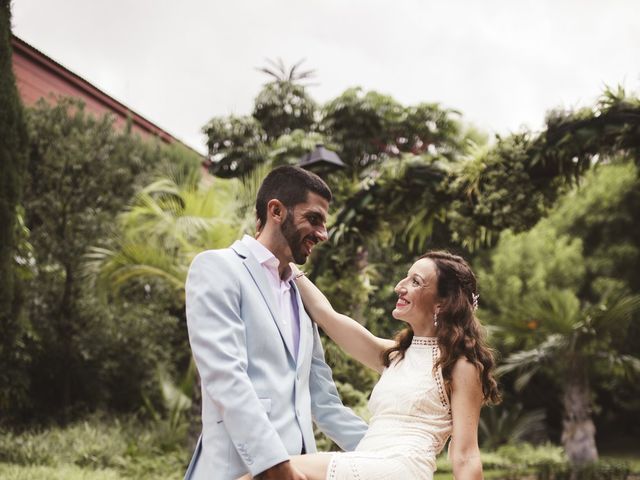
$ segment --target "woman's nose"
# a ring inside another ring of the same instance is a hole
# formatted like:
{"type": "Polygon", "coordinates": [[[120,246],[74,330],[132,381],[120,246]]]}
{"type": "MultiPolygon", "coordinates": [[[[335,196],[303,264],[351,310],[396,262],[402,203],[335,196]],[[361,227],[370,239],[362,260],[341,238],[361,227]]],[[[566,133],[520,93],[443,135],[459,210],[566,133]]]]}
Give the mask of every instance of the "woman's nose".
{"type": "Polygon", "coordinates": [[[404,287],[404,283],[402,280],[398,282],[394,289],[395,292],[399,294],[405,292],[406,290],[404,287]]]}

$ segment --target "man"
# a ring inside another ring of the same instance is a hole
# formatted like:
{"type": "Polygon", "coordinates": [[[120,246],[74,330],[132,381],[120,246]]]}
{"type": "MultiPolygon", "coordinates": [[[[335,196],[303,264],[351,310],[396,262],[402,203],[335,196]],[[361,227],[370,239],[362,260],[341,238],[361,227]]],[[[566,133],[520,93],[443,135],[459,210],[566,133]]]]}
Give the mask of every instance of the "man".
{"type": "Polygon", "coordinates": [[[274,169],[265,178],[257,194],[256,209],[261,234],[255,239],[246,235],[227,249],[201,252],[192,262],[186,284],[186,310],[190,342],[202,383],[202,412],[203,432],[185,478],[191,480],[231,480],[248,473],[259,479],[304,480],[304,476],[293,469],[288,460],[291,455],[316,452],[312,420],[344,450],[353,450],[365,433],[366,424],[341,403],[324,356],[317,328],[307,315],[293,281],[289,262],[304,264],[316,243],[327,239],[326,223],[331,191],[318,176],[296,167],[286,166],[274,169]]]}

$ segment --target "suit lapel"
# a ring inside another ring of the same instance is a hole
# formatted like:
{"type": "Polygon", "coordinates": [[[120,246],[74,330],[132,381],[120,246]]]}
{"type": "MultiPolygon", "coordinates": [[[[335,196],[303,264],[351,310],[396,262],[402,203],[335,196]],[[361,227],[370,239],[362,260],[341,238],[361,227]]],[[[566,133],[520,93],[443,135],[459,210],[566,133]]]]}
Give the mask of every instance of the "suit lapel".
{"type": "Polygon", "coordinates": [[[258,262],[245,245],[240,241],[236,241],[231,247],[237,254],[244,258],[243,262],[265,302],[272,318],[278,329],[289,354],[295,364],[295,358],[293,346],[291,343],[290,327],[283,324],[277,310],[273,292],[269,284],[263,268],[258,262]]]}
{"type": "Polygon", "coordinates": [[[307,314],[297,288],[294,281],[291,281],[291,291],[298,306],[299,328],[299,337],[298,354],[297,358],[299,363],[302,363],[302,359],[303,359],[309,344],[309,332],[307,328],[307,322],[310,321],[307,314]]]}

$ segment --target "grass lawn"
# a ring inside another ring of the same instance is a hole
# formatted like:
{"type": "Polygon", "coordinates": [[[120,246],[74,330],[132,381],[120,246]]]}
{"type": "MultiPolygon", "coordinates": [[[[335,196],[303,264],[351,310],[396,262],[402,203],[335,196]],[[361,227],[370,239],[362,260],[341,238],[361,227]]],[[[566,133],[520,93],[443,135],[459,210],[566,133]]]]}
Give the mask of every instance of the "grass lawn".
{"type": "Polygon", "coordinates": [[[82,467],[76,465],[64,464],[55,466],[37,465],[33,466],[4,463],[0,463],[0,479],[5,480],[135,480],[182,480],[185,469],[172,469],[168,471],[158,468],[151,470],[123,469],[82,467]]]}
{"type": "MultiPolygon", "coordinates": [[[[182,480],[192,450],[184,444],[184,433],[171,428],[163,423],[143,423],[133,419],[104,419],[96,418],[70,425],[66,427],[19,433],[0,431],[0,479],[5,480],[182,480]]],[[[561,447],[551,444],[538,445],[519,444],[503,446],[494,451],[482,451],[484,478],[488,480],[510,479],[535,480],[535,470],[543,465],[565,465],[566,459],[561,447]]],[[[632,473],[628,480],[640,480],[640,452],[632,450],[637,442],[630,440],[615,445],[609,444],[603,449],[602,462],[608,465],[628,465],[632,473]]],[[[451,466],[445,452],[437,459],[438,469],[434,480],[452,480],[451,466]]]]}
{"type": "MultiPolygon", "coordinates": [[[[508,471],[503,470],[491,470],[482,472],[485,480],[496,480],[500,479],[507,478],[508,471]]],[[[435,477],[434,475],[434,480],[453,480],[453,475],[449,472],[436,472],[435,477]]]]}
{"type": "MultiPolygon", "coordinates": [[[[626,450],[620,453],[610,452],[600,456],[600,461],[607,464],[619,465],[624,464],[630,468],[631,473],[627,480],[640,480],[640,452],[630,452],[626,450]]],[[[532,467],[519,469],[520,473],[515,477],[513,472],[508,469],[486,467],[486,465],[483,470],[485,480],[492,480],[507,479],[512,480],[516,478],[523,480],[535,480],[536,468],[532,467]]],[[[439,462],[439,467],[441,471],[437,471],[433,480],[453,480],[450,465],[441,458],[439,462]]]]}
{"type": "Polygon", "coordinates": [[[13,480],[118,480],[122,478],[116,470],[108,469],[98,470],[83,468],[73,465],[64,465],[55,467],[47,466],[25,466],[13,464],[0,463],[0,479],[13,480]]]}
{"type": "MultiPolygon", "coordinates": [[[[124,473],[115,469],[95,469],[88,467],[81,467],[74,465],[44,466],[27,466],[14,464],[0,463],[0,479],[13,480],[128,480],[132,479],[143,480],[181,480],[184,471],[177,471],[160,473],[159,470],[143,472],[128,471],[124,473]]],[[[630,465],[633,473],[632,478],[640,478],[640,455],[633,456],[627,455],[604,456],[602,460],[614,462],[625,462],[630,465]]],[[[484,476],[485,480],[495,480],[509,478],[509,470],[484,470],[484,476]]],[[[436,472],[434,480],[452,480],[453,476],[451,472],[436,472]]],[[[520,478],[534,479],[533,472],[520,478]]]]}

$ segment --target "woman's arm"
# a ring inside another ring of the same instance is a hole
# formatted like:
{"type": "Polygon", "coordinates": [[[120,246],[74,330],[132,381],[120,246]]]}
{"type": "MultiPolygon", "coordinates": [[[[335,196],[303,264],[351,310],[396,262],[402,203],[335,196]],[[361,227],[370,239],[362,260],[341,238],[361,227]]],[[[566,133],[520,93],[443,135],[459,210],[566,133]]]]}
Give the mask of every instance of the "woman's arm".
{"type": "Polygon", "coordinates": [[[479,372],[476,366],[464,358],[457,360],[452,372],[452,380],[451,403],[453,424],[452,439],[449,452],[452,463],[454,478],[458,480],[479,480],[483,479],[482,466],[477,436],[480,411],[483,401],[483,396],[479,372]]]}
{"type": "MultiPolygon", "coordinates": [[[[379,338],[374,335],[356,321],[335,311],[326,297],[311,281],[304,276],[297,276],[296,283],[300,291],[305,308],[313,319],[333,341],[337,344],[348,354],[365,365],[379,372],[384,369],[381,357],[383,352],[394,345],[394,341],[379,338]]],[[[294,273],[299,271],[294,268],[294,273]]]]}

